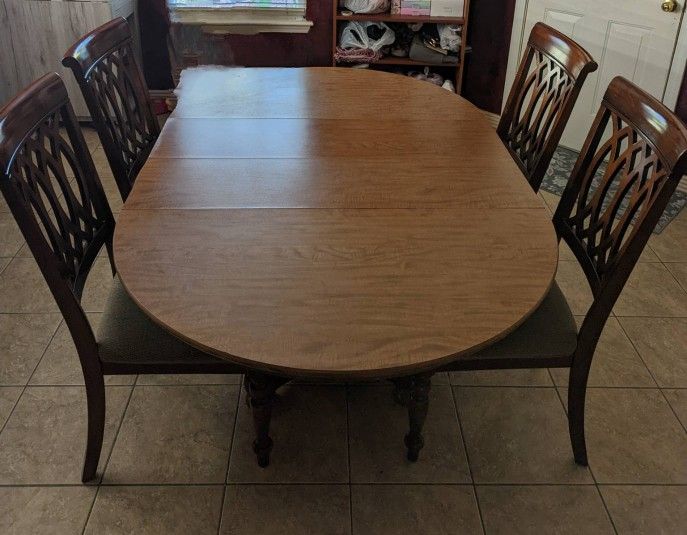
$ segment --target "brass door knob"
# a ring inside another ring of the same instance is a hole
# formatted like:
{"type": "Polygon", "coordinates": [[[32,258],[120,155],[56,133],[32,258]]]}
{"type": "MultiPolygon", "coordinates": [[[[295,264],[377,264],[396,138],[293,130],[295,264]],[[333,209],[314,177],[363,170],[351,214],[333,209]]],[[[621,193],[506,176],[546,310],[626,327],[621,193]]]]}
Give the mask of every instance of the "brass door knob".
{"type": "Polygon", "coordinates": [[[678,3],[674,0],[668,0],[662,3],[662,10],[665,12],[675,12],[678,6],[678,3]]]}

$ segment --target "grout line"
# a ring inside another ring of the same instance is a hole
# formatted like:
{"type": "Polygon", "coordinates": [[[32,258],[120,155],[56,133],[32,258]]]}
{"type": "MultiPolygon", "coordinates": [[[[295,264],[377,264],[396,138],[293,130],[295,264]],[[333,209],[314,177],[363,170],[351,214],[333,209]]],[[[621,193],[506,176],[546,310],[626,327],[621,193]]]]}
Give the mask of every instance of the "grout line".
{"type": "MultiPolygon", "coordinates": [[[[478,484],[447,482],[369,482],[365,483],[351,483],[351,487],[379,486],[420,487],[442,486],[459,487],[594,487],[598,485],[592,483],[568,482],[564,483],[546,482],[483,482],[478,484]]],[[[333,482],[241,482],[224,484],[215,482],[195,483],[174,482],[170,483],[143,483],[137,482],[125,483],[100,483],[98,487],[120,488],[125,487],[223,487],[292,486],[336,486],[340,487],[349,486],[344,482],[333,482]]],[[[89,485],[81,483],[57,483],[53,484],[45,483],[20,483],[15,484],[0,484],[0,488],[10,489],[15,488],[96,488],[96,485],[89,485]]],[[[601,487],[666,487],[687,488],[687,483],[683,483],[606,482],[597,484],[601,487]]]]}
{"type": "Polygon", "coordinates": [[[687,429],[678,416],[675,410],[665,394],[663,386],[661,387],[654,374],[645,361],[641,353],[632,339],[626,331],[624,327],[619,320],[618,322],[623,333],[627,338],[642,362],[648,371],[650,375],[656,384],[661,395],[680,426],[687,434],[687,429]]]}
{"type": "MultiPolygon", "coordinates": [[[[666,270],[669,274],[675,281],[680,288],[687,294],[687,289],[675,275],[672,271],[673,270],[669,269],[665,262],[661,261],[661,263],[666,270]]],[[[669,261],[669,264],[678,263],[680,262],[676,262],[670,263],[669,261]]]]}
{"type": "Polygon", "coordinates": [[[605,511],[613,529],[616,535],[618,535],[619,532],[616,526],[613,518],[609,510],[598,483],[596,482],[595,487],[600,498],[605,511]]]}
{"type": "MultiPolygon", "coordinates": [[[[592,468],[591,463],[589,463],[587,467],[586,467],[594,482],[594,486],[596,489],[608,518],[615,533],[618,534],[618,531],[616,527],[613,519],[607,506],[600,489],[599,484],[592,468]]],[[[569,417],[566,405],[562,397],[561,392],[561,388],[568,389],[567,385],[566,387],[557,387],[556,390],[557,396],[559,400],[564,411],[567,423],[569,417]]],[[[585,408],[588,402],[588,400],[585,404],[585,408]]],[[[571,437],[568,437],[569,442],[571,437]]],[[[586,422],[586,415],[585,417],[585,424],[586,422]]],[[[586,407],[585,412],[586,414],[586,407]]]]}
{"type": "Polygon", "coordinates": [[[29,377],[24,385],[17,385],[22,388],[21,392],[7,416],[5,421],[1,427],[0,425],[0,436],[8,424],[15,410],[29,385],[28,384],[31,377],[42,360],[50,345],[58,332],[61,322],[60,320],[57,327],[51,336],[35,366],[29,377]]]}
{"type": "Polygon", "coordinates": [[[126,416],[136,385],[138,379],[137,375],[132,385],[127,385],[130,389],[129,395],[126,402],[125,406],[115,432],[110,450],[104,463],[102,473],[98,481],[98,485],[101,485],[105,474],[109,464],[111,456],[115,448],[117,439],[122,426],[126,416]]]}
{"type": "MultiPolygon", "coordinates": [[[[485,524],[476,487],[474,476],[470,461],[468,449],[460,413],[458,409],[458,404],[455,393],[456,387],[449,384],[452,402],[454,407],[454,410],[458,423],[462,441],[471,481],[471,485],[476,504],[477,507],[483,534],[486,534],[485,524]]],[[[449,374],[449,382],[450,384],[450,372],[449,374]]]]}
{"type": "Polygon", "coordinates": [[[230,467],[230,463],[233,452],[237,430],[238,417],[241,404],[241,396],[242,390],[240,382],[238,386],[237,398],[235,402],[235,410],[232,434],[228,453],[221,500],[220,513],[217,529],[217,534],[219,535],[223,519],[223,515],[226,495],[228,476],[230,467]]]}

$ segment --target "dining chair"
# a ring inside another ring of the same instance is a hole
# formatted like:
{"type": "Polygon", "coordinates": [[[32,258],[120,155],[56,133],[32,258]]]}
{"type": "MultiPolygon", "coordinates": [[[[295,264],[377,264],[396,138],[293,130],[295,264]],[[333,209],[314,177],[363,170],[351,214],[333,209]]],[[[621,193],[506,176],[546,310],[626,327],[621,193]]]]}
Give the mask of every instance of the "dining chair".
{"type": "Polygon", "coordinates": [[[93,329],[81,305],[81,295],[90,270],[99,252],[105,245],[115,274],[112,252],[112,240],[115,222],[61,78],[53,72],[36,81],[0,110],[0,189],[50,289],[73,339],[81,365],[86,389],[88,413],[87,443],[82,478],[84,482],[94,479],[102,446],[105,416],[104,375],[195,373],[220,374],[241,373],[236,366],[192,348],[153,323],[129,297],[118,277],[114,276],[113,283],[97,334],[93,329]]]}
{"type": "Polygon", "coordinates": [[[127,198],[138,173],[148,157],[160,133],[160,128],[152,108],[142,73],[134,55],[131,32],[127,21],[120,17],[102,25],[83,37],[66,52],[62,64],[71,69],[79,85],[123,200],[127,198]]]}
{"type": "Polygon", "coordinates": [[[586,386],[596,347],[607,320],[619,296],[659,219],[687,169],[687,128],[672,112],[656,99],[620,76],[610,84],[553,218],[557,234],[571,249],[585,274],[593,295],[593,301],[578,329],[565,297],[555,282],[541,305],[520,327],[493,346],[452,364],[446,371],[501,369],[569,368],[568,403],[569,430],[575,462],[587,466],[584,420],[586,386]]]}
{"type": "Polygon", "coordinates": [[[589,53],[571,38],[543,23],[537,23],[531,32],[526,49],[497,128],[497,133],[507,148],[534,190],[538,191],[588,75],[597,70],[598,66],[589,53]]]}

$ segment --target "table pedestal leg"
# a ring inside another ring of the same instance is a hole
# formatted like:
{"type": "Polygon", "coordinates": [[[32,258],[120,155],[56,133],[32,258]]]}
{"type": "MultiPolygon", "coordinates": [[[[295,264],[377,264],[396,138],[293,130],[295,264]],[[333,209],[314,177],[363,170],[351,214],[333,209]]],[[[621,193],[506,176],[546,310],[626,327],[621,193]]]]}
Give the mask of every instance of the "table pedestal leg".
{"type": "Polygon", "coordinates": [[[248,403],[252,410],[253,419],[256,437],[253,443],[253,450],[257,456],[258,466],[263,467],[269,466],[269,459],[273,444],[272,440],[269,435],[269,431],[272,409],[275,399],[275,391],[284,381],[266,374],[254,373],[246,373],[244,384],[248,403]]]}
{"type": "Polygon", "coordinates": [[[393,379],[392,382],[394,386],[393,398],[396,403],[404,407],[408,407],[410,397],[413,383],[413,379],[409,377],[405,377],[403,378],[393,379]]]}
{"type": "Polygon", "coordinates": [[[427,416],[432,373],[415,376],[410,378],[411,384],[407,403],[409,418],[409,432],[405,437],[405,444],[407,448],[407,458],[412,462],[417,462],[420,451],[424,445],[424,440],[422,434],[422,430],[427,416]]]}

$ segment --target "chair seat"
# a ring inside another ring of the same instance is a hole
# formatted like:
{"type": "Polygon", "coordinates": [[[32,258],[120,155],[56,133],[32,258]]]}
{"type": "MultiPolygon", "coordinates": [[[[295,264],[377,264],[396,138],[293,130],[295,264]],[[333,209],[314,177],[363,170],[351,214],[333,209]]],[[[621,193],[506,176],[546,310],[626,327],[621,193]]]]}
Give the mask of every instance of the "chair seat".
{"type": "Polygon", "coordinates": [[[157,325],[131,300],[118,277],[115,277],[113,286],[108,298],[104,313],[101,320],[97,338],[101,360],[105,363],[164,365],[222,365],[233,366],[228,362],[215,357],[194,348],[177,338],[157,325]]]}
{"type": "Polygon", "coordinates": [[[497,343],[471,356],[466,360],[495,359],[519,359],[557,357],[568,357],[573,354],[577,346],[577,328],[575,319],[563,294],[556,282],[537,310],[516,330],[497,343]]]}

